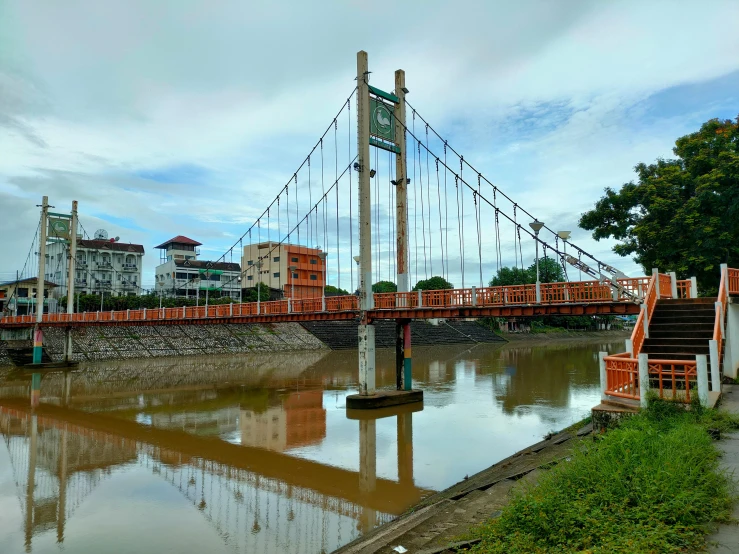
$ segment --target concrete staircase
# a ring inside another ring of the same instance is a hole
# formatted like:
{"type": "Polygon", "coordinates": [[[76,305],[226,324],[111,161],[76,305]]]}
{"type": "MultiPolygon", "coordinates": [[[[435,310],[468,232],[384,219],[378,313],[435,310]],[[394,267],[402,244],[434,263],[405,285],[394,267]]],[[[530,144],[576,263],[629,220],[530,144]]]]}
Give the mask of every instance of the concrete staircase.
{"type": "Polygon", "coordinates": [[[710,379],[710,367],[709,342],[713,337],[715,314],[715,298],[697,298],[695,299],[664,299],[658,300],[649,325],[649,338],[645,339],[642,348],[642,352],[647,354],[650,359],[693,360],[697,354],[705,354],[708,359],[708,370],[710,379]]]}
{"type": "MultiPolygon", "coordinates": [[[[426,321],[415,321],[411,322],[412,342],[413,346],[423,346],[486,343],[505,342],[501,337],[474,321],[452,320],[440,320],[438,325],[434,325],[426,321]]],[[[357,321],[314,321],[303,322],[302,326],[329,347],[334,350],[357,348],[358,325],[357,321]]],[[[376,348],[395,348],[395,322],[386,320],[375,321],[376,348]]]]}

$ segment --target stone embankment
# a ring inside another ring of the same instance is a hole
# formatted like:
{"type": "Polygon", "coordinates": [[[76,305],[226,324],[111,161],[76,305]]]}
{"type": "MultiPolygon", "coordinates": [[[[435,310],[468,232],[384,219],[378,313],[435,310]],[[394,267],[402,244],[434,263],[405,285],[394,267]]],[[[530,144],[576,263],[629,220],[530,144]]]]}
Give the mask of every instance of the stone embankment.
{"type": "MultiPolygon", "coordinates": [[[[287,351],[292,350],[310,350],[327,348],[322,342],[297,323],[280,323],[276,324],[236,324],[125,326],[106,325],[78,328],[73,330],[73,359],[77,361],[88,361],[230,353],[287,351]]],[[[64,344],[64,328],[47,328],[44,333],[45,348],[51,359],[57,361],[62,359],[64,344]]],[[[11,364],[5,343],[0,342],[0,366],[11,364]]]]}
{"type": "MultiPolygon", "coordinates": [[[[357,322],[351,321],[259,324],[171,325],[133,326],[100,325],[73,329],[73,361],[92,361],[141,358],[257,352],[270,352],[323,349],[348,349],[357,347],[357,322]]],[[[417,321],[412,322],[412,340],[414,346],[503,342],[505,341],[475,321],[442,321],[437,322],[417,321]]],[[[44,330],[45,351],[49,361],[62,361],[65,335],[64,329],[55,327],[44,330]]],[[[393,348],[395,344],[395,322],[379,320],[376,324],[377,348],[393,348]]],[[[6,344],[0,341],[0,366],[12,364],[6,344]]],[[[32,345],[30,341],[24,341],[25,350],[29,350],[32,345]]]]}

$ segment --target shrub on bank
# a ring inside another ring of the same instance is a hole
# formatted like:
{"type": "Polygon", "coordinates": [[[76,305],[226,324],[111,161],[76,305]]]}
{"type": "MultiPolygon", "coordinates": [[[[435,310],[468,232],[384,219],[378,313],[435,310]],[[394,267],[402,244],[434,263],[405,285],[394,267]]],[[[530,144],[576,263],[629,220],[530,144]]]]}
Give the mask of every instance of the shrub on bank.
{"type": "Polygon", "coordinates": [[[714,410],[704,410],[694,405],[691,412],[665,401],[653,401],[648,409],[624,422],[595,442],[574,453],[570,461],[561,463],[541,478],[538,485],[515,497],[499,517],[476,528],[473,534],[483,539],[472,551],[488,553],[529,553],[608,552],[639,553],[691,551],[703,547],[707,522],[727,519],[731,508],[730,480],[718,470],[718,451],[707,432],[707,428],[736,428],[737,420],[714,410]]]}

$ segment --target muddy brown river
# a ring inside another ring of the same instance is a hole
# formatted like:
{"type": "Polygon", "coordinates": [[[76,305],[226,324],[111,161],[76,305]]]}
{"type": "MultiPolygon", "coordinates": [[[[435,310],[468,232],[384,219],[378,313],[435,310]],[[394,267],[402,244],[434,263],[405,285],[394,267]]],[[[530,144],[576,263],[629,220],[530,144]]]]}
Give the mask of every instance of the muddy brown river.
{"type": "MultiPolygon", "coordinates": [[[[345,397],[356,392],[356,351],[321,351],[137,360],[85,364],[66,381],[63,374],[47,375],[42,382],[40,409],[31,413],[27,381],[12,376],[0,385],[0,553],[75,553],[327,553],[407,510],[422,498],[444,488],[585,417],[599,399],[598,351],[622,351],[623,340],[575,343],[490,345],[413,348],[414,387],[424,390],[424,405],[379,412],[346,412],[345,397]]],[[[394,388],[394,351],[377,352],[377,387],[394,388]]]]}

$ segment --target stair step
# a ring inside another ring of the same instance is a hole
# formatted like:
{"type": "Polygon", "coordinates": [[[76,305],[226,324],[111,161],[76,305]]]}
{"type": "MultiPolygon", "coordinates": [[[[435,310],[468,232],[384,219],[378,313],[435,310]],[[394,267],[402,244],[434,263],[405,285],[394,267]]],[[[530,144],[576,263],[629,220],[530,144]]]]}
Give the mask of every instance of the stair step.
{"type": "Polygon", "coordinates": [[[701,337],[678,338],[670,337],[651,337],[644,340],[644,346],[655,346],[659,345],[670,346],[693,346],[691,345],[700,346],[707,345],[707,340],[701,337]]]}
{"type": "Polygon", "coordinates": [[[679,346],[667,345],[645,345],[641,348],[643,353],[664,355],[668,358],[674,354],[690,354],[694,355],[699,354],[708,354],[709,350],[708,343],[704,346],[694,345],[679,346]]]}
{"type": "Polygon", "coordinates": [[[693,299],[661,299],[657,300],[657,306],[668,305],[684,305],[707,304],[714,304],[717,299],[716,297],[701,297],[693,299]]]}
{"type": "Polygon", "coordinates": [[[650,328],[649,333],[649,339],[660,339],[664,338],[671,339],[693,339],[708,340],[712,339],[713,333],[713,329],[702,332],[698,332],[691,330],[676,331],[669,329],[662,330],[650,328]]]}
{"type": "Polygon", "coordinates": [[[648,352],[648,358],[652,360],[695,360],[696,353],[687,353],[665,352],[648,352]]]}

